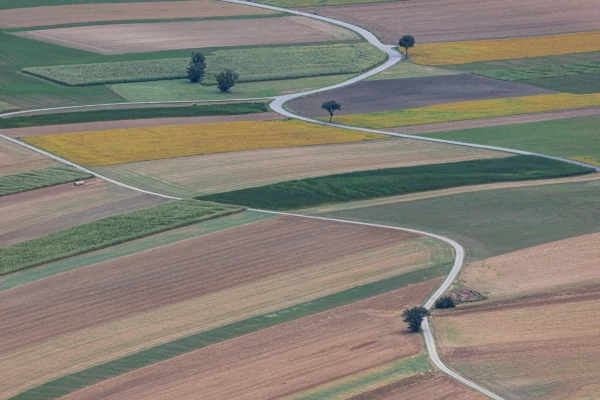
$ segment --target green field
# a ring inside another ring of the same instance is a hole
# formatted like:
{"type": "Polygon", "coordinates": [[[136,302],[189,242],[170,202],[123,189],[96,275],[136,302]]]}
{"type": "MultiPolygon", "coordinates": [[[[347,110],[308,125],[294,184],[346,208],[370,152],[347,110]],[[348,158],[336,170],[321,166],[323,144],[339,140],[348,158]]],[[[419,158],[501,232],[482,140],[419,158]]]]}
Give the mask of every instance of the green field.
{"type": "MultiPolygon", "coordinates": [[[[231,50],[218,50],[207,56],[206,60],[207,66],[206,75],[203,84],[214,85],[216,81],[214,75],[227,68],[233,69],[240,74],[239,82],[250,82],[298,78],[316,76],[360,73],[384,61],[386,57],[385,53],[367,43],[358,44],[340,44],[254,48],[231,50]]],[[[56,66],[25,68],[24,72],[70,86],[83,86],[187,78],[186,69],[189,63],[189,57],[154,60],[56,66]]]]}
{"type": "Polygon", "coordinates": [[[267,112],[269,110],[266,104],[261,102],[255,102],[253,103],[213,104],[191,106],[148,108],[112,110],[101,110],[39,115],[14,117],[6,119],[0,119],[0,129],[16,128],[38,126],[81,123],[90,122],[124,120],[140,119],[186,117],[205,116],[218,116],[246,114],[267,112]]]}
{"type": "Polygon", "coordinates": [[[237,84],[226,93],[222,93],[215,87],[192,84],[187,80],[173,80],[109,85],[108,87],[127,101],[194,101],[268,97],[314,89],[336,84],[349,79],[355,75],[333,75],[327,76],[278,81],[253,82],[237,84]]]}
{"type": "Polygon", "coordinates": [[[6,274],[11,272],[114,245],[156,233],[214,218],[239,212],[243,209],[239,207],[189,200],[181,200],[167,203],[137,211],[109,217],[60,231],[41,237],[0,249],[0,274],[6,274]]]}
{"type": "Polygon", "coordinates": [[[18,107],[12,105],[7,103],[3,102],[0,101],[0,113],[8,112],[9,111],[13,111],[18,109],[18,107]]]}
{"type": "Polygon", "coordinates": [[[351,5],[352,4],[375,3],[397,1],[395,0],[258,0],[257,3],[266,4],[286,8],[308,7],[321,6],[351,5]]]}
{"type": "Polygon", "coordinates": [[[399,79],[410,78],[425,77],[445,75],[452,75],[459,74],[462,72],[448,69],[445,69],[417,64],[409,60],[404,60],[387,69],[386,70],[366,79],[366,81],[376,80],[399,79]]]}
{"type": "Polygon", "coordinates": [[[13,399],[42,400],[58,398],[74,391],[116,376],[188,353],[205,347],[277,325],[295,320],[403,288],[408,285],[423,282],[443,276],[449,272],[453,262],[445,262],[434,266],[352,288],[307,302],[233,323],[162,344],[158,346],[95,366],[51,381],[13,397],[13,399]]]}
{"type": "Polygon", "coordinates": [[[426,135],[447,140],[452,140],[496,146],[500,146],[545,154],[559,157],[572,159],[600,166],[600,116],[591,116],[575,118],[531,123],[453,131],[428,134],[426,135]]]}
{"type": "Polygon", "coordinates": [[[178,1],[176,0],[51,0],[50,5],[48,0],[0,0],[0,9],[11,9],[18,8],[35,7],[53,5],[51,6],[62,5],[88,4],[95,3],[124,3],[147,2],[170,1],[178,1]]]}
{"type": "Polygon", "coordinates": [[[574,75],[549,78],[527,79],[517,81],[521,83],[539,87],[545,89],[578,94],[587,94],[600,92],[600,74],[583,74],[579,75],[574,75]]]}
{"type": "Polygon", "coordinates": [[[589,173],[593,170],[548,159],[532,156],[515,156],[506,158],[489,159],[439,164],[355,172],[279,183],[269,185],[198,197],[198,199],[229,204],[238,204],[254,208],[272,210],[286,210],[313,207],[318,205],[363,200],[439,189],[496,182],[515,181],[552,178],[589,173]]]}
{"type": "Polygon", "coordinates": [[[39,170],[35,170],[2,176],[0,178],[0,196],[23,192],[80,180],[91,178],[90,174],[74,168],[66,166],[56,166],[39,170]]]}
{"type": "Polygon", "coordinates": [[[478,260],[563,239],[600,231],[600,181],[585,182],[554,184],[517,188],[490,190],[425,199],[323,213],[323,216],[405,227],[437,233],[457,240],[465,247],[468,261],[478,260]]]}

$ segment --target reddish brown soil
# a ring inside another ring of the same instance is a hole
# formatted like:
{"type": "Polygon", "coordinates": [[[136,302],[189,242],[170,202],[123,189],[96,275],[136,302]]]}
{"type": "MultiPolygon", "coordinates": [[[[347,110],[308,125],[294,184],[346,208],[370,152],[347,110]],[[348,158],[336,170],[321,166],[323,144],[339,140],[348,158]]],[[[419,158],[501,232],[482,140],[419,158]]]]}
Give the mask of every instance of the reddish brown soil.
{"type": "Polygon", "coordinates": [[[496,126],[516,124],[545,121],[596,115],[600,114],[600,107],[592,107],[592,108],[569,110],[545,112],[541,113],[489,118],[481,119],[460,121],[410,126],[386,129],[393,132],[413,134],[419,134],[439,132],[496,126]]]}
{"type": "Polygon", "coordinates": [[[525,96],[552,92],[530,86],[512,82],[496,80],[469,74],[441,76],[360,82],[353,85],[308,97],[304,97],[289,103],[289,108],[302,115],[309,116],[324,116],[324,110],[319,106],[325,101],[335,98],[342,106],[342,110],[335,114],[357,114],[399,110],[454,102],[525,96]]]}
{"type": "Polygon", "coordinates": [[[359,37],[351,31],[323,22],[301,17],[283,17],[279,18],[257,18],[156,23],[100,25],[28,31],[14,33],[17,35],[88,51],[104,54],[118,54],[183,49],[252,45],[323,42],[349,40],[355,40],[359,37]]]}
{"type": "Polygon", "coordinates": [[[203,399],[258,399],[275,398],[299,391],[393,361],[420,353],[423,349],[421,336],[408,333],[398,314],[403,308],[421,303],[439,281],[432,280],[347,306],[284,324],[205,348],[107,381],[75,393],[64,399],[114,399],[118,398],[137,399],[197,399],[200,393],[203,399]]]}
{"type": "Polygon", "coordinates": [[[215,292],[276,274],[320,263],[329,260],[401,242],[417,236],[390,230],[290,217],[280,217],[180,242],[62,274],[0,293],[1,312],[0,355],[56,336],[119,318],[215,292]]]}
{"type": "Polygon", "coordinates": [[[431,371],[426,373],[415,375],[377,389],[349,398],[348,400],[383,400],[406,399],[433,400],[451,399],[464,400],[486,399],[488,398],[462,385],[455,380],[438,372],[431,371]]]}
{"type": "Polygon", "coordinates": [[[212,0],[195,0],[193,1],[180,1],[136,3],[82,4],[59,6],[35,7],[18,9],[0,10],[0,28],[12,28],[42,26],[100,21],[114,21],[137,20],[192,18],[245,15],[270,14],[275,12],[257,8],[212,0]]]}
{"type": "Polygon", "coordinates": [[[260,121],[284,119],[282,115],[272,112],[265,113],[225,116],[189,117],[128,120],[95,122],[74,124],[42,126],[38,127],[16,128],[3,130],[3,134],[13,137],[38,136],[74,132],[79,132],[116,129],[149,127],[171,125],[183,125],[209,123],[231,122],[244,121],[260,121]]]}
{"type": "Polygon", "coordinates": [[[386,44],[396,44],[402,35],[409,34],[415,37],[417,43],[444,42],[543,35],[596,30],[600,30],[600,9],[596,0],[578,0],[576,4],[557,0],[532,1],[510,0],[501,1],[489,0],[420,0],[418,1],[401,1],[343,6],[305,8],[301,10],[330,17],[358,25],[373,32],[386,44]]]}

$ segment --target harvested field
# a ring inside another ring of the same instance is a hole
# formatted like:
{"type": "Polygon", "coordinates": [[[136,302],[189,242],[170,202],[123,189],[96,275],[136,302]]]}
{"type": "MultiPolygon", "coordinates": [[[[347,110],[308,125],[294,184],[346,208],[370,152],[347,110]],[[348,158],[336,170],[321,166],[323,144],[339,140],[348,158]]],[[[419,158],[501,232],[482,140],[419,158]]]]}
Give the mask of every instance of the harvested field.
{"type": "Polygon", "coordinates": [[[0,139],[0,176],[9,175],[27,171],[43,169],[51,166],[58,165],[55,161],[36,152],[5,140],[0,139]]]}
{"type": "MultiPolygon", "coordinates": [[[[557,0],[550,0],[542,2],[523,2],[516,0],[497,2],[490,0],[427,0],[417,2],[394,2],[345,6],[304,8],[304,11],[315,13],[355,24],[374,32],[384,43],[395,44],[403,34],[409,33],[417,39],[417,50],[420,43],[492,39],[545,35],[595,30],[600,29],[600,13],[595,0],[579,0],[577,6],[557,0]],[[401,24],[397,23],[400,15],[411,16],[403,19],[401,24]]],[[[566,53],[573,47],[562,46],[566,53]]]]}
{"type": "Polygon", "coordinates": [[[420,336],[407,333],[397,315],[398,310],[423,301],[436,284],[435,280],[418,285],[414,285],[394,292],[225,342],[121,376],[73,394],[65,399],[89,399],[126,397],[131,399],[142,398],[192,398],[196,396],[198,388],[202,387],[203,398],[210,399],[234,398],[239,399],[256,399],[273,398],[288,394],[400,359],[419,354],[423,348],[420,336]]]}
{"type": "Polygon", "coordinates": [[[260,121],[279,120],[284,118],[282,115],[272,112],[226,116],[211,116],[168,118],[141,119],[108,121],[58,125],[39,126],[22,128],[14,128],[2,130],[2,133],[11,137],[20,137],[49,135],[65,133],[94,131],[118,129],[139,128],[176,125],[180,126],[185,125],[192,125],[208,123],[238,122],[247,121],[260,121]]]}
{"type": "Polygon", "coordinates": [[[100,173],[115,179],[147,189],[182,197],[191,197],[264,185],[285,181],[354,171],[452,162],[477,159],[507,157],[505,153],[403,139],[383,139],[361,143],[260,150],[186,157],[156,161],[149,161],[94,168],[100,173]]]}
{"type": "MultiPolygon", "coordinates": [[[[498,117],[440,123],[410,126],[388,129],[389,131],[401,133],[417,134],[443,132],[486,127],[511,125],[525,123],[558,120],[570,118],[599,115],[600,113],[600,107],[590,107],[590,108],[570,110],[555,111],[551,111],[533,114],[525,114],[502,117],[498,117]]],[[[10,135],[10,130],[6,132],[10,135]]]]}
{"type": "Polygon", "coordinates": [[[466,286],[482,293],[492,300],[505,297],[522,295],[594,281],[600,280],[600,272],[597,267],[600,259],[600,233],[596,233],[545,244],[475,262],[468,265],[461,274],[461,280],[466,286]]]}
{"type": "Polygon", "coordinates": [[[469,74],[454,75],[361,82],[347,87],[291,101],[287,106],[292,110],[304,116],[321,116],[328,113],[319,107],[323,102],[334,98],[343,105],[341,110],[336,115],[374,113],[379,112],[392,111],[450,103],[466,101],[514,97],[553,93],[545,90],[511,82],[505,82],[469,74]]]}
{"type": "Polygon", "coordinates": [[[212,0],[196,0],[192,1],[178,1],[139,3],[80,4],[59,6],[32,7],[25,9],[16,9],[0,10],[0,28],[18,28],[66,24],[113,21],[194,18],[220,17],[246,15],[274,14],[275,12],[263,9],[212,0]]]}
{"type": "Polygon", "coordinates": [[[423,269],[452,259],[452,253],[448,246],[435,240],[394,231],[285,217],[273,219],[207,235],[58,275],[1,293],[7,300],[2,304],[32,309],[20,318],[3,306],[3,314],[13,315],[3,330],[7,335],[15,329],[22,333],[19,337],[9,337],[0,350],[0,364],[11,365],[11,372],[3,375],[1,386],[12,393],[55,377],[158,344],[254,315],[273,311],[355,286],[387,277],[414,271],[420,276],[428,276],[423,269]],[[43,354],[53,361],[31,369],[31,360],[43,354]],[[48,329],[42,331],[35,328],[38,318],[43,318],[48,329]],[[34,305],[44,301],[45,312],[34,305]],[[72,289],[64,293],[64,286],[72,289]]]}
{"type": "Polygon", "coordinates": [[[91,166],[103,166],[141,161],[190,156],[194,155],[274,148],[295,147],[300,146],[357,142],[385,138],[384,135],[368,133],[312,124],[293,120],[294,121],[241,122],[219,123],[192,125],[121,129],[102,131],[79,132],[44,136],[30,136],[23,139],[27,143],[37,146],[80,164],[91,166]]]}
{"type": "Polygon", "coordinates": [[[133,24],[105,25],[89,26],[18,32],[17,35],[74,48],[104,54],[118,54],[161,51],[168,50],[253,45],[257,46],[271,44],[302,43],[357,40],[358,36],[351,31],[323,22],[301,17],[193,21],[181,22],[133,24]]]}
{"type": "Polygon", "coordinates": [[[542,295],[501,302],[492,302],[474,307],[436,313],[433,319],[442,354],[450,366],[467,377],[475,380],[496,393],[507,398],[516,399],[558,398],[567,399],[597,398],[599,393],[600,370],[597,365],[600,354],[600,340],[598,333],[600,326],[600,313],[597,306],[600,299],[600,286],[594,285],[562,290],[542,295]],[[564,319],[567,315],[569,320],[577,321],[577,329],[565,328],[564,319]]]}
{"type": "Polygon", "coordinates": [[[147,207],[161,203],[166,200],[155,196],[137,193],[97,179],[89,179],[83,187],[75,187],[71,184],[65,184],[23,193],[16,194],[0,198],[0,247],[8,246],[64,229],[102,218],[147,207]]]}

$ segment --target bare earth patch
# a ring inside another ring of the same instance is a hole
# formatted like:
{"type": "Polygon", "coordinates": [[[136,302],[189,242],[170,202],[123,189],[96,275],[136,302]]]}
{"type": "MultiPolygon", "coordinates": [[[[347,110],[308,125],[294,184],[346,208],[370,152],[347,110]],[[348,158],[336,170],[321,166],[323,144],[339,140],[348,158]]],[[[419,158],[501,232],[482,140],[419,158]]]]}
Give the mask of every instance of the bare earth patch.
{"type": "Polygon", "coordinates": [[[0,197],[0,247],[8,246],[20,242],[43,236],[54,232],[109,216],[137,210],[162,203],[168,200],[150,195],[142,194],[114,185],[98,179],[85,180],[85,185],[76,187],[71,183],[0,197]]]}
{"type": "Polygon", "coordinates": [[[304,116],[324,116],[325,111],[319,107],[323,102],[335,98],[342,106],[342,110],[335,113],[339,115],[371,113],[385,111],[391,111],[465,101],[515,97],[541,94],[554,93],[549,91],[518,83],[491,79],[470,74],[452,75],[371,81],[362,82],[339,89],[294,100],[289,103],[290,109],[304,116]]]}
{"type": "Polygon", "coordinates": [[[492,299],[543,291],[559,287],[570,286],[584,282],[600,279],[600,272],[598,268],[600,257],[600,233],[571,238],[546,244],[498,256],[469,264],[462,273],[461,279],[468,286],[485,293],[492,299]]]}
{"type": "Polygon", "coordinates": [[[226,116],[177,117],[175,118],[164,118],[129,120],[109,121],[82,123],[74,124],[41,126],[37,127],[17,128],[8,129],[1,131],[6,135],[12,137],[20,137],[46,135],[77,132],[130,128],[136,128],[162,126],[177,125],[189,125],[207,123],[236,122],[243,121],[256,121],[279,120],[285,118],[281,115],[273,112],[266,112],[266,113],[226,116]]]}
{"type": "Polygon", "coordinates": [[[575,7],[572,3],[553,0],[524,2],[517,0],[508,0],[500,2],[492,0],[426,0],[415,2],[406,2],[402,1],[330,7],[312,7],[301,10],[326,16],[358,25],[373,32],[386,44],[396,44],[401,36],[405,34],[413,35],[419,43],[444,42],[529,36],[534,36],[596,30],[600,29],[600,9],[596,0],[579,0],[575,7]]]}
{"type": "Polygon", "coordinates": [[[0,176],[2,176],[34,170],[43,169],[57,164],[53,160],[38,153],[7,141],[0,139],[0,176]]]}
{"type": "Polygon", "coordinates": [[[195,0],[193,1],[179,1],[136,3],[83,4],[56,6],[35,7],[16,9],[0,10],[0,28],[17,28],[89,22],[164,19],[191,18],[200,18],[226,16],[272,14],[276,12],[258,8],[213,0],[195,0]]]}
{"type": "Polygon", "coordinates": [[[462,161],[475,159],[505,157],[505,153],[405,139],[380,140],[350,144],[315,146],[225,153],[132,163],[103,167],[96,167],[95,170],[112,178],[147,189],[184,197],[189,197],[259,186],[284,181],[362,170],[462,161]]]}
{"type": "Polygon", "coordinates": [[[201,391],[203,399],[256,399],[275,398],[314,386],[396,360],[420,353],[423,349],[421,336],[408,333],[398,316],[399,310],[422,302],[438,281],[433,280],[350,305],[278,326],[205,348],[104,382],[65,397],[65,399],[111,399],[115,398],[142,399],[170,399],[174,398],[195,399],[201,391]]]}
{"type": "Polygon", "coordinates": [[[359,37],[351,31],[323,22],[301,17],[280,17],[282,18],[214,20],[133,24],[101,25],[39,30],[14,33],[17,35],[101,54],[119,54],[195,48],[294,43],[304,43],[355,40],[359,37]]]}
{"type": "Polygon", "coordinates": [[[570,110],[554,111],[531,114],[527,114],[501,117],[496,117],[472,120],[457,121],[442,123],[418,125],[385,129],[392,132],[412,134],[419,134],[459,130],[466,129],[506,125],[555,120],[596,115],[600,114],[600,107],[590,107],[590,108],[570,110]]]}

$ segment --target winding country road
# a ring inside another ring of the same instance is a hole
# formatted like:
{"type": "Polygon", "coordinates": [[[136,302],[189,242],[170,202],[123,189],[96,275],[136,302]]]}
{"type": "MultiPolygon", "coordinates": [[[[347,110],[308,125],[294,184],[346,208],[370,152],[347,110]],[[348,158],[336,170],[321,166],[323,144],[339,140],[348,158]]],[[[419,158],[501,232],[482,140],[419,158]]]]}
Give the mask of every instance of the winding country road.
{"type": "MultiPolygon", "coordinates": [[[[273,110],[288,117],[312,123],[354,130],[383,134],[397,137],[499,151],[516,154],[539,156],[594,169],[600,172],[600,167],[557,157],[506,148],[451,141],[432,138],[350,126],[326,122],[300,116],[292,113],[285,108],[285,103],[294,99],[343,87],[356,83],[385,70],[401,61],[402,57],[391,45],[385,45],[372,33],[360,27],[341,21],[308,13],[238,0],[221,0],[227,2],[268,9],[302,16],[326,22],[347,28],[359,34],[371,44],[383,51],[388,55],[387,61],[377,67],[351,79],[338,84],[327,87],[304,92],[280,96],[237,100],[275,99],[269,104],[273,110]]],[[[442,284],[425,304],[426,309],[431,309],[436,301],[450,286],[460,271],[464,260],[464,249],[460,244],[451,239],[431,233],[405,228],[321,217],[254,209],[253,211],[330,221],[398,230],[416,233],[438,239],[447,243],[454,248],[456,255],[453,268],[442,284]]],[[[442,371],[463,384],[495,400],[504,399],[449,369],[440,359],[436,348],[434,336],[427,317],[423,324],[423,332],[428,353],[434,365],[442,371]]],[[[0,138],[32,150],[66,164],[84,171],[99,178],[117,185],[139,192],[175,200],[181,200],[179,198],[134,187],[104,176],[84,167],[20,141],[0,133],[0,138]]],[[[171,102],[139,102],[104,104],[61,107],[19,111],[0,114],[0,117],[16,116],[30,113],[111,106],[126,106],[160,104],[191,103],[195,101],[175,101],[171,102]]]]}

